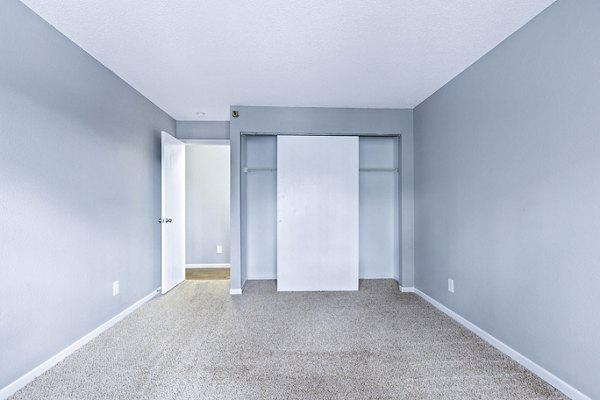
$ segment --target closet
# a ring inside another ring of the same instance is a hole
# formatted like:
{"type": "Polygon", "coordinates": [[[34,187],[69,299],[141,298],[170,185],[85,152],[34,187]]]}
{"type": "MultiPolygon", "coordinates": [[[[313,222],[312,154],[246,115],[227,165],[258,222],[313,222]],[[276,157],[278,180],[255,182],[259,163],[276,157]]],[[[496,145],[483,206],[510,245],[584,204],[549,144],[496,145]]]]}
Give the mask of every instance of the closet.
{"type": "Polygon", "coordinates": [[[398,136],[299,135],[251,134],[242,136],[241,158],[242,162],[242,281],[261,279],[277,279],[278,290],[357,290],[359,278],[399,279],[400,250],[400,141],[398,136]],[[278,200],[278,193],[286,198],[278,200]]]}

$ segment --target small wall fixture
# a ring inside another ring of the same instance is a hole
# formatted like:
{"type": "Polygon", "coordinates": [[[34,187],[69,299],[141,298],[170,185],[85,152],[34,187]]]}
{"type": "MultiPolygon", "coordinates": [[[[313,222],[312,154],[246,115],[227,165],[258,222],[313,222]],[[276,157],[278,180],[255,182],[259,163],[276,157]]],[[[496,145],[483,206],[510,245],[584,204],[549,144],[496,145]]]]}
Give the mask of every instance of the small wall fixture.
{"type": "Polygon", "coordinates": [[[238,118],[239,116],[239,111],[235,110],[233,110],[232,113],[232,117],[234,118],[238,118]]]}

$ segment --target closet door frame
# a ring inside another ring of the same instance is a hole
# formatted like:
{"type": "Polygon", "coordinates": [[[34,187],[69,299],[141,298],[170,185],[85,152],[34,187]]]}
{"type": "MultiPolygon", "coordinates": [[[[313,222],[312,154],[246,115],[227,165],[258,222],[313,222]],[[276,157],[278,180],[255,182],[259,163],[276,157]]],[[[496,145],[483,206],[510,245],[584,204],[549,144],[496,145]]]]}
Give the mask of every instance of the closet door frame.
{"type": "MultiPolygon", "coordinates": [[[[402,163],[404,138],[402,133],[356,132],[325,132],[270,130],[239,130],[238,139],[232,141],[232,263],[231,294],[240,294],[248,279],[276,279],[276,275],[261,277],[251,277],[247,275],[246,260],[247,231],[246,222],[247,201],[246,194],[246,178],[248,174],[258,172],[252,168],[248,169],[246,163],[246,153],[245,139],[249,137],[262,136],[268,136],[278,138],[282,136],[356,136],[360,138],[367,137],[394,137],[398,139],[397,147],[398,157],[398,205],[398,226],[399,258],[395,269],[396,279],[401,285],[403,280],[404,248],[404,229],[402,217],[405,213],[403,203],[403,182],[402,163]],[[239,200],[238,209],[234,207],[235,200],[239,200]],[[234,170],[239,171],[235,180],[234,170]],[[238,158],[234,158],[234,154],[238,154],[238,158]],[[238,236],[234,236],[236,231],[238,236]]],[[[277,169],[273,168],[267,172],[277,174],[277,169]]],[[[257,173],[265,173],[264,169],[257,173]]]]}

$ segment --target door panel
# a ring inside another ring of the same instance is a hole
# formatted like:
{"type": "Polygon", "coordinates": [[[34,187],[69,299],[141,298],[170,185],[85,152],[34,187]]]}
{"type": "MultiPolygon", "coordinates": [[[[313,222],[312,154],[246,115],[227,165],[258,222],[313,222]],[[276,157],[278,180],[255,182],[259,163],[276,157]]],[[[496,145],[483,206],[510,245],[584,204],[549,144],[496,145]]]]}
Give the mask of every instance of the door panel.
{"type": "Polygon", "coordinates": [[[162,258],[161,289],[163,294],[170,290],[185,279],[185,144],[167,133],[162,131],[161,142],[162,153],[161,162],[161,218],[162,258]]]}
{"type": "Polygon", "coordinates": [[[359,137],[313,136],[279,136],[277,148],[277,213],[278,217],[277,232],[277,286],[279,291],[339,290],[358,290],[359,208],[359,137]]]}

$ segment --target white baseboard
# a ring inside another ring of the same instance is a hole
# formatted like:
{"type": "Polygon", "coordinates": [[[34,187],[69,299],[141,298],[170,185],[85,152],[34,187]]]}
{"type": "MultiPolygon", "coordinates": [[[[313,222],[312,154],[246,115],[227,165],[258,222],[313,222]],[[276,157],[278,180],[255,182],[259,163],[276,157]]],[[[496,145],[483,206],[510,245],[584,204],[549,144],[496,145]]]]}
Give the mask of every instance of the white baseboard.
{"type": "Polygon", "coordinates": [[[397,279],[393,276],[387,275],[362,275],[364,276],[359,276],[359,279],[371,280],[386,279],[391,279],[395,280],[397,279]]]}
{"type": "Polygon", "coordinates": [[[406,293],[413,293],[415,292],[415,288],[413,287],[404,287],[400,285],[399,284],[399,288],[401,292],[406,293]]]}
{"type": "Polygon", "coordinates": [[[241,295],[242,293],[242,289],[230,289],[230,295],[241,295]]]}
{"type": "MultiPolygon", "coordinates": [[[[360,281],[361,280],[367,280],[388,279],[397,280],[397,278],[393,276],[385,275],[369,275],[367,276],[359,276],[360,281]]],[[[269,275],[265,275],[263,276],[251,276],[247,277],[247,280],[277,280],[277,276],[269,275]]]]}
{"type": "Polygon", "coordinates": [[[25,374],[16,380],[0,390],[0,399],[5,399],[12,395],[19,390],[34,380],[38,376],[45,372],[105,331],[160,293],[160,287],[146,296],[101,325],[78,340],[52,357],[25,374]]]}
{"type": "Polygon", "coordinates": [[[246,281],[257,280],[277,280],[277,278],[276,276],[272,276],[267,275],[263,276],[256,276],[248,277],[247,276],[246,281]]]}
{"type": "Polygon", "coordinates": [[[186,264],[185,268],[188,269],[193,269],[212,268],[230,268],[230,264],[186,264]]]}
{"type": "Polygon", "coordinates": [[[569,384],[515,350],[485,331],[445,306],[419,290],[413,288],[414,292],[419,296],[450,317],[474,333],[494,347],[511,358],[530,371],[557,389],[569,397],[574,400],[592,400],[587,396],[569,384]]]}

